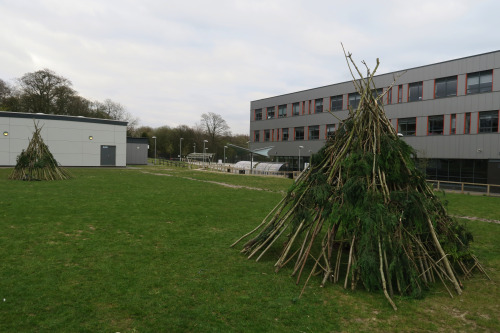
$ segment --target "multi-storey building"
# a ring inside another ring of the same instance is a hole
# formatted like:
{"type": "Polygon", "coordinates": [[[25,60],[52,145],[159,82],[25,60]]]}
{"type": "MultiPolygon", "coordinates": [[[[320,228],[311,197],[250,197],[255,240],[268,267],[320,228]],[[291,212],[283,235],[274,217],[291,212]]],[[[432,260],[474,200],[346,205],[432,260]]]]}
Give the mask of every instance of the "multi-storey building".
{"type": "MultiPolygon", "coordinates": [[[[383,101],[386,114],[405,141],[416,149],[418,156],[426,167],[427,178],[465,182],[500,184],[500,137],[499,128],[500,92],[500,51],[487,53],[375,76],[374,80],[378,94],[385,94],[383,101]],[[393,86],[394,77],[402,74],[393,86]]],[[[296,169],[307,163],[311,154],[317,152],[325,143],[329,135],[337,129],[340,122],[348,116],[348,108],[357,106],[360,97],[352,81],[251,101],[250,124],[251,149],[274,146],[269,154],[274,160],[287,162],[296,169]]]]}

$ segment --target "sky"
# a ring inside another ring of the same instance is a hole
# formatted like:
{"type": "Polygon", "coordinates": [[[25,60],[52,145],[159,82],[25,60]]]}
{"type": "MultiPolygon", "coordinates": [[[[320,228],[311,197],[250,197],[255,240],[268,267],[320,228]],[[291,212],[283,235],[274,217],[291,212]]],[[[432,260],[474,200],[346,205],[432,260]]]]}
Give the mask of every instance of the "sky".
{"type": "Polygon", "coordinates": [[[233,134],[249,134],[250,101],[351,80],[342,49],[341,42],[357,63],[365,60],[372,69],[378,57],[381,63],[377,73],[381,74],[492,51],[500,49],[499,19],[500,0],[422,0],[418,1],[384,0],[375,1],[299,0],[21,0],[0,0],[0,79],[12,84],[24,74],[47,68],[71,81],[74,89],[85,99],[102,101],[110,99],[123,105],[130,114],[139,119],[139,125],[152,127],[185,125],[194,126],[200,122],[202,113],[214,112],[225,119],[233,134]]]}

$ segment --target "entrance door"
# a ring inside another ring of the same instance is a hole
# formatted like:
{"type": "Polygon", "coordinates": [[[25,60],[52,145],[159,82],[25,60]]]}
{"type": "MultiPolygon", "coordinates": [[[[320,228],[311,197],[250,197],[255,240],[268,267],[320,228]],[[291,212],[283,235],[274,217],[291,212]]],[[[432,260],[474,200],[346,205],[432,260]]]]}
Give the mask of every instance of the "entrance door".
{"type": "Polygon", "coordinates": [[[101,148],[101,166],[115,166],[116,164],[116,146],[102,145],[101,148]]]}
{"type": "Polygon", "coordinates": [[[492,184],[496,184],[500,185],[500,160],[489,160],[488,167],[488,176],[487,183],[492,184]]]}

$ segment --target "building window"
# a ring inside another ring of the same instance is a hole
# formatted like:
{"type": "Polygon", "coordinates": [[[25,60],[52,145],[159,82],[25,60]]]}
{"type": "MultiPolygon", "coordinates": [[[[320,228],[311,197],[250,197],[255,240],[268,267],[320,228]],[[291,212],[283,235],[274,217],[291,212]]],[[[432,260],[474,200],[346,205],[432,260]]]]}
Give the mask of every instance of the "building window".
{"type": "Polygon", "coordinates": [[[319,140],[319,125],[315,125],[317,126],[310,126],[308,127],[309,133],[308,138],[309,136],[309,140],[319,140]]]}
{"type": "Polygon", "coordinates": [[[294,130],[294,140],[298,141],[303,140],[304,140],[304,127],[295,127],[294,130]]]}
{"type": "Polygon", "coordinates": [[[270,138],[271,138],[270,130],[264,130],[264,141],[267,142],[271,140],[270,138]]]}
{"type": "Polygon", "coordinates": [[[492,91],[492,86],[493,72],[491,69],[486,71],[476,72],[467,74],[467,94],[473,94],[477,93],[490,92],[492,91]]]}
{"type": "Polygon", "coordinates": [[[398,119],[398,133],[400,133],[404,136],[415,136],[416,134],[416,117],[411,117],[409,118],[404,118],[398,119]]]}
{"type": "Polygon", "coordinates": [[[387,98],[387,104],[392,104],[392,87],[390,87],[389,89],[388,87],[387,98]]]}
{"type": "Polygon", "coordinates": [[[382,96],[383,92],[383,88],[379,88],[377,89],[373,89],[372,92],[372,96],[376,99],[378,103],[382,105],[383,103],[381,96],[382,96]]]}
{"type": "Polygon", "coordinates": [[[261,131],[258,130],[254,131],[254,142],[260,142],[260,132],[261,131]]]}
{"type": "Polygon", "coordinates": [[[267,119],[271,119],[275,118],[275,107],[268,107],[267,110],[267,119]]]}
{"type": "Polygon", "coordinates": [[[327,140],[328,138],[332,138],[334,134],[335,130],[335,124],[329,124],[327,125],[326,126],[326,136],[327,140]]]}
{"type": "Polygon", "coordinates": [[[339,111],[343,109],[343,95],[336,95],[338,96],[333,96],[329,99],[331,99],[331,111],[339,111]]]}
{"type": "Polygon", "coordinates": [[[360,100],[361,97],[359,93],[357,92],[353,93],[350,93],[348,96],[348,106],[351,107],[353,108],[351,109],[355,109],[358,107],[360,100]]]}
{"type": "Polygon", "coordinates": [[[297,116],[300,115],[300,104],[298,101],[297,103],[293,103],[292,106],[292,114],[293,116],[297,116]]]}
{"type": "Polygon", "coordinates": [[[450,123],[450,135],[452,135],[456,134],[456,114],[451,114],[450,123]]]}
{"type": "Polygon", "coordinates": [[[471,113],[465,113],[464,130],[464,134],[470,134],[471,120],[471,113]]]}
{"type": "Polygon", "coordinates": [[[494,133],[498,132],[498,122],[499,112],[497,111],[482,111],[484,112],[479,112],[479,133],[494,133]]]}
{"type": "Polygon", "coordinates": [[[403,97],[403,85],[399,85],[398,88],[398,103],[402,103],[403,97]]]}
{"type": "Polygon", "coordinates": [[[444,122],[444,117],[443,115],[439,115],[437,116],[429,116],[428,119],[428,135],[441,135],[443,134],[444,122]]]}
{"type": "Polygon", "coordinates": [[[456,96],[457,94],[457,76],[453,76],[444,78],[436,79],[435,82],[435,86],[434,97],[437,98],[447,97],[452,96],[456,96]]]}
{"type": "Polygon", "coordinates": [[[282,131],[282,141],[288,141],[288,136],[289,138],[288,132],[289,134],[288,129],[289,128],[283,128],[282,131]]]}
{"type": "Polygon", "coordinates": [[[262,109],[257,109],[256,108],[255,113],[254,119],[257,120],[262,120],[262,109]]]}
{"type": "Polygon", "coordinates": [[[322,113],[323,111],[323,99],[316,99],[315,102],[315,113],[322,113]]]}
{"type": "Polygon", "coordinates": [[[278,108],[278,117],[281,118],[286,117],[287,115],[287,106],[285,105],[280,105],[278,108]]]}
{"type": "Polygon", "coordinates": [[[418,101],[422,100],[423,95],[423,82],[417,82],[413,83],[410,83],[408,87],[408,102],[418,101]]]}

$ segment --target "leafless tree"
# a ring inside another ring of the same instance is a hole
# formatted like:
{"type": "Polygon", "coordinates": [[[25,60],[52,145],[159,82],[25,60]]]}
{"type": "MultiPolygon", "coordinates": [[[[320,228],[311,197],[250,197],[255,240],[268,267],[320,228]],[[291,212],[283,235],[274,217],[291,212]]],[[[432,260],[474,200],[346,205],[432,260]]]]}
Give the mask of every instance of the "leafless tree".
{"type": "Polygon", "coordinates": [[[128,123],[127,128],[127,132],[130,136],[134,131],[134,130],[138,123],[138,118],[135,117],[126,110],[124,106],[119,103],[115,102],[110,99],[107,99],[103,102],[94,102],[94,108],[97,113],[104,114],[107,118],[116,120],[125,121],[128,123]]]}
{"type": "Polygon", "coordinates": [[[211,112],[202,114],[201,119],[201,124],[204,130],[209,137],[212,143],[216,142],[218,137],[222,136],[226,136],[230,135],[230,129],[226,122],[221,115],[211,112]]]}

